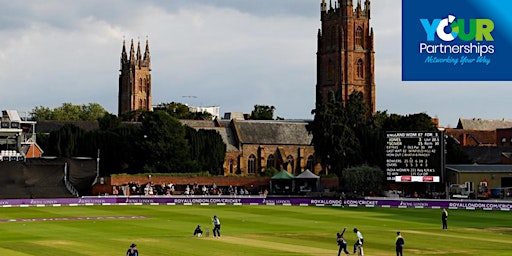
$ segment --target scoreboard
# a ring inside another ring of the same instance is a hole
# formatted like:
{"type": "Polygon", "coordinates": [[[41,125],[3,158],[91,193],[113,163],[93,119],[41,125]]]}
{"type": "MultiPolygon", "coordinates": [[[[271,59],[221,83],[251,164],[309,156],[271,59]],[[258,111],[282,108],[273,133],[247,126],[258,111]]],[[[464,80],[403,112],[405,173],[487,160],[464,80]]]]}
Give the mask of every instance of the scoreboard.
{"type": "Polygon", "coordinates": [[[445,156],[444,151],[445,141],[443,132],[430,132],[411,131],[407,132],[386,132],[387,141],[386,146],[386,171],[387,181],[404,182],[441,182],[441,178],[443,173],[445,156]]]}

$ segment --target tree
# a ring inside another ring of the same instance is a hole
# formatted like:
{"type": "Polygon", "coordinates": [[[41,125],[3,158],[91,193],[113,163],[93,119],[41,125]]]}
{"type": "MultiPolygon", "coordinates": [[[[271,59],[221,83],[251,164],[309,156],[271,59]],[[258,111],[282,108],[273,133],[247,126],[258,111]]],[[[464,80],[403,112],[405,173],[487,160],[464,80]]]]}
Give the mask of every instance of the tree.
{"type": "Polygon", "coordinates": [[[139,136],[141,137],[139,148],[138,158],[145,171],[152,172],[190,172],[189,167],[195,164],[191,162],[189,142],[185,139],[185,129],[178,120],[167,113],[163,111],[155,111],[153,112],[145,112],[142,116],[142,122],[139,136]]]}
{"type": "Polygon", "coordinates": [[[382,125],[382,129],[386,131],[436,131],[438,130],[436,125],[431,117],[424,113],[417,113],[415,114],[411,114],[403,116],[402,115],[394,114],[387,116],[384,121],[382,125]]]}
{"type": "Polygon", "coordinates": [[[446,163],[449,164],[473,164],[474,160],[464,151],[460,145],[453,137],[449,136],[446,139],[446,152],[447,150],[446,159],[446,163]]]}
{"type": "Polygon", "coordinates": [[[226,151],[226,146],[220,134],[215,130],[210,130],[202,129],[196,130],[185,125],[186,129],[186,137],[190,145],[191,151],[191,158],[199,164],[202,170],[208,170],[210,174],[217,175],[223,174],[223,167],[226,151]]]}
{"type": "Polygon", "coordinates": [[[40,144],[45,150],[46,155],[62,157],[83,156],[90,156],[81,154],[82,152],[79,147],[80,143],[85,135],[85,131],[77,126],[70,124],[66,124],[58,130],[50,133],[49,138],[45,140],[41,140],[40,143],[47,143],[45,144],[40,144]]]}
{"type": "Polygon", "coordinates": [[[364,158],[361,154],[361,148],[357,131],[364,128],[367,122],[368,114],[367,109],[364,105],[361,94],[357,92],[353,92],[350,97],[352,99],[345,105],[341,99],[340,95],[332,93],[329,97],[329,101],[319,105],[312,112],[315,116],[313,122],[308,125],[308,129],[313,135],[313,141],[315,152],[322,162],[324,169],[339,175],[344,168],[351,165],[357,165],[361,163],[364,158]]]}
{"type": "Polygon", "coordinates": [[[188,106],[181,103],[172,102],[170,103],[162,103],[158,105],[154,108],[154,111],[161,110],[166,112],[171,116],[177,119],[181,119],[202,120],[212,120],[213,115],[207,112],[191,112],[189,107],[188,106]]]}
{"type": "Polygon", "coordinates": [[[35,107],[30,113],[33,119],[37,121],[48,120],[54,120],[77,121],[94,121],[108,113],[104,108],[100,105],[96,103],[90,103],[87,105],[74,105],[71,103],[63,103],[62,106],[58,107],[53,110],[49,108],[41,106],[35,107]]]}
{"type": "Polygon", "coordinates": [[[53,115],[53,111],[50,108],[42,106],[37,106],[39,107],[35,107],[30,114],[34,120],[40,120],[38,121],[47,120],[53,120],[52,113],[53,115]]]}
{"type": "Polygon", "coordinates": [[[274,106],[260,105],[256,105],[255,104],[254,109],[251,113],[251,117],[249,117],[253,120],[273,120],[273,117],[275,108],[274,106]]]}
{"type": "Polygon", "coordinates": [[[90,103],[87,105],[81,105],[80,107],[79,120],[92,121],[97,120],[102,117],[109,113],[100,105],[97,103],[90,103]]]}
{"type": "Polygon", "coordinates": [[[113,130],[119,128],[121,124],[121,119],[114,115],[109,113],[107,113],[102,117],[98,119],[100,129],[103,130],[113,130]]]}
{"type": "Polygon", "coordinates": [[[342,182],[345,186],[345,190],[364,192],[375,192],[380,191],[381,184],[384,178],[384,174],[382,170],[377,167],[373,167],[365,165],[360,166],[347,168],[342,173],[342,182]]]}

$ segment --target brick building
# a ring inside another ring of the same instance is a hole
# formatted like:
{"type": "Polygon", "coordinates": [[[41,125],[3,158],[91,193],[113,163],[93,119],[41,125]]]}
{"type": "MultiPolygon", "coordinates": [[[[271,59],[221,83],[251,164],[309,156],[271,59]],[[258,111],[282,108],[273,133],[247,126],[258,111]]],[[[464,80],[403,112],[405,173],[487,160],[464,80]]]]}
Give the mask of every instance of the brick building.
{"type": "Polygon", "coordinates": [[[358,0],[355,9],[352,0],[337,0],[332,7],[332,0],[328,9],[325,0],[321,1],[321,28],[318,32],[317,69],[316,102],[317,105],[327,101],[335,93],[341,93],[342,101],[346,102],[352,92],[355,91],[362,92],[364,101],[367,103],[372,113],[374,113],[376,107],[374,67],[374,39],[373,30],[370,26],[370,0],[365,0],[363,8],[360,0],[358,0]]]}
{"type": "Polygon", "coordinates": [[[139,110],[152,110],[151,77],[150,59],[149,44],[147,39],[144,55],[142,56],[141,51],[140,40],[138,43],[137,50],[135,54],[134,44],[132,38],[130,52],[128,57],[126,49],[124,40],[123,43],[121,57],[121,68],[119,78],[118,112],[119,117],[124,113],[139,110]]]}
{"type": "Polygon", "coordinates": [[[512,120],[502,119],[488,119],[474,118],[466,119],[460,118],[456,128],[446,128],[445,131],[446,135],[455,139],[469,156],[478,164],[512,164],[512,120]]]}
{"type": "Polygon", "coordinates": [[[183,124],[196,129],[207,129],[216,130],[221,136],[227,146],[225,160],[223,165],[224,175],[256,175],[264,169],[272,167],[281,170],[286,170],[292,174],[297,175],[306,170],[319,174],[322,170],[320,163],[314,158],[314,148],[312,144],[312,136],[306,129],[308,121],[268,120],[248,120],[233,119],[229,120],[215,120],[211,121],[193,120],[180,120],[183,124]]]}

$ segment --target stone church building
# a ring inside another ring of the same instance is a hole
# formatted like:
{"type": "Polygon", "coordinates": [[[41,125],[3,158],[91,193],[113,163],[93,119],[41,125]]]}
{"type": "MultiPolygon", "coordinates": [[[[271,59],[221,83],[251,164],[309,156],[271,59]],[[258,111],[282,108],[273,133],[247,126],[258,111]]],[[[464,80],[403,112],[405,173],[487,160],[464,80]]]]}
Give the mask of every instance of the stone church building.
{"type": "Polygon", "coordinates": [[[141,54],[141,46],[139,40],[136,52],[135,52],[133,39],[132,38],[129,56],[127,54],[124,40],[123,43],[121,57],[121,66],[119,78],[118,114],[119,117],[124,113],[139,110],[143,110],[152,111],[151,76],[149,44],[147,39],[144,55],[141,54]]]}
{"type": "Polygon", "coordinates": [[[376,95],[374,69],[374,37],[373,30],[370,26],[370,0],[365,0],[363,7],[360,0],[357,0],[357,4],[354,9],[353,0],[345,0],[335,1],[334,7],[331,0],[329,8],[324,0],[322,0],[321,7],[321,27],[318,31],[317,72],[316,99],[316,105],[323,103],[332,98],[333,93],[340,93],[343,101],[346,102],[352,92],[357,91],[363,93],[364,100],[374,114],[376,107],[376,95]]]}
{"type": "MultiPolygon", "coordinates": [[[[364,5],[358,0],[355,7],[352,0],[336,0],[333,6],[330,0],[329,8],[324,0],[320,2],[321,26],[318,32],[316,102],[317,106],[327,101],[337,92],[345,103],[353,91],[362,92],[365,102],[369,105],[371,112],[375,113],[374,42],[373,30],[370,26],[370,0],[365,0],[364,5]]],[[[321,163],[316,159],[311,135],[307,130],[308,121],[274,120],[263,121],[231,118],[211,121],[197,120],[179,120],[184,124],[196,129],[214,129],[221,135],[227,146],[226,158],[223,165],[224,175],[254,175],[266,168],[273,167],[279,170],[286,170],[292,174],[297,175],[308,169],[316,174],[325,173],[322,169],[321,163]]],[[[149,42],[142,57],[139,43],[135,54],[134,44],[132,39],[129,57],[123,41],[121,60],[121,67],[119,81],[119,114],[129,111],[140,110],[152,110],[149,42]]]]}

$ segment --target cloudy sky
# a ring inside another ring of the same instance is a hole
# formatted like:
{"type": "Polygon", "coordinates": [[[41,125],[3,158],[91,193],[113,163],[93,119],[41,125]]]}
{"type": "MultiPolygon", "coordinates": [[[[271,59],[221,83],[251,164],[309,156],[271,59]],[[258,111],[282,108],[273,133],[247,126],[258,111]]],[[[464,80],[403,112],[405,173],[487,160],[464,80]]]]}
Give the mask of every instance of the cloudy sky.
{"type": "MultiPolygon", "coordinates": [[[[256,104],[276,106],[276,116],[288,119],[312,119],[311,111],[314,107],[316,75],[316,37],[320,22],[320,0],[175,0],[169,1],[147,0],[89,0],[85,1],[47,0],[13,1],[0,0],[0,107],[28,113],[37,106],[55,108],[66,102],[81,104],[98,103],[113,114],[117,114],[118,79],[122,41],[141,40],[144,48],[145,39],[149,39],[152,64],[153,104],[173,102],[205,106],[220,106],[221,112],[250,112],[256,104]]],[[[440,119],[442,125],[454,127],[459,118],[512,118],[508,108],[512,92],[511,84],[506,82],[401,82],[401,0],[372,0],[372,23],[375,33],[376,60],[377,110],[404,115],[423,112],[440,119]]]]}

